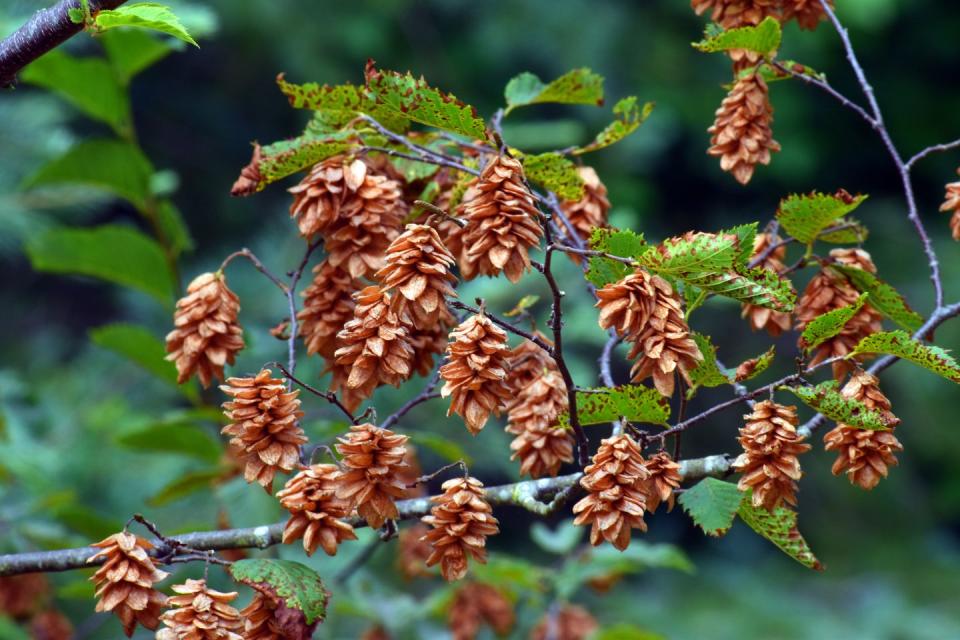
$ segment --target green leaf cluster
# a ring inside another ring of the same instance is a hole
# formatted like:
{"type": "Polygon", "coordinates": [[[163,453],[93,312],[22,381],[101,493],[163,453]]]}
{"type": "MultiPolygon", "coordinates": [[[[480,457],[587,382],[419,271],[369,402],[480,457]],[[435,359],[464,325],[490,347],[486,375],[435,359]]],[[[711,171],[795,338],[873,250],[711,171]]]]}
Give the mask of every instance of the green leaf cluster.
{"type": "Polygon", "coordinates": [[[132,27],[156,31],[172,36],[194,46],[199,46],[170,7],[159,3],[149,2],[143,2],[120,6],[115,9],[101,10],[96,13],[94,20],[94,28],[99,31],[104,31],[121,27],[132,27]]]}
{"type": "MultiPolygon", "coordinates": [[[[589,242],[590,249],[625,258],[637,259],[650,248],[645,241],[643,235],[628,229],[624,230],[613,228],[595,228],[592,233],[589,242]]],[[[603,256],[591,256],[589,260],[589,267],[585,277],[597,287],[602,287],[609,283],[618,281],[630,274],[633,270],[629,264],[603,256]]]]}
{"type": "Polygon", "coordinates": [[[618,101],[613,107],[614,120],[597,135],[592,142],[571,152],[575,155],[579,155],[598,150],[613,145],[635,132],[646,120],[651,114],[655,105],[653,102],[647,102],[640,106],[636,96],[629,96],[618,101]]]}
{"type": "Polygon", "coordinates": [[[603,77],[596,74],[588,68],[578,68],[570,71],[546,84],[533,73],[525,72],[516,76],[509,81],[504,92],[507,106],[506,113],[510,113],[516,107],[542,103],[585,104],[603,105],[604,100],[603,77]]]}
{"type": "Polygon", "coordinates": [[[733,28],[713,34],[706,34],[704,39],[691,45],[702,52],[722,52],[734,49],[745,50],[757,53],[763,56],[773,55],[779,49],[782,35],[779,21],[772,17],[767,17],[759,25],[733,28]]]}
{"type": "Polygon", "coordinates": [[[829,311],[813,319],[805,328],[800,338],[800,343],[808,352],[824,342],[840,333],[848,322],[857,314],[867,301],[869,294],[863,293],[850,305],[829,311]]]}
{"type": "Polygon", "coordinates": [[[813,192],[809,194],[793,194],[781,201],[776,217],[787,233],[801,242],[809,245],[816,241],[824,230],[836,225],[837,221],[855,210],[867,198],[866,194],[848,197],[843,194],[835,195],[813,192]]]}
{"type": "Polygon", "coordinates": [[[541,154],[521,156],[521,160],[526,177],[530,180],[557,194],[561,199],[569,201],[579,201],[584,195],[584,182],[580,175],[575,164],[567,158],[555,151],[541,154]]]}
{"type": "Polygon", "coordinates": [[[309,627],[321,622],[326,616],[329,594],[320,576],[310,567],[294,561],[263,558],[238,560],[230,566],[229,572],[235,580],[259,590],[264,590],[276,596],[301,627],[309,627]]]}
{"type": "Polygon", "coordinates": [[[910,331],[916,331],[923,323],[922,316],[910,308],[903,296],[890,285],[868,271],[852,266],[834,264],[829,268],[843,274],[860,291],[869,295],[869,303],[871,307],[888,317],[897,324],[910,331]]]}

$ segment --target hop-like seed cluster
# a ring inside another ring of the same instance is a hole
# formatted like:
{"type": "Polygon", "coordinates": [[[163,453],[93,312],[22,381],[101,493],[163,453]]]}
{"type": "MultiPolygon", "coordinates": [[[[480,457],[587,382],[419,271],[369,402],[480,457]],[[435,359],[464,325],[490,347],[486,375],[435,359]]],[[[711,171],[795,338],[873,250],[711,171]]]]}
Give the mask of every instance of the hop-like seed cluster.
{"type": "Polygon", "coordinates": [[[506,636],[514,626],[515,618],[514,608],[510,600],[494,587],[483,583],[468,583],[457,589],[448,613],[448,627],[451,631],[454,640],[473,640],[477,635],[482,624],[486,622],[498,636],[506,636]]]}
{"type": "Polygon", "coordinates": [[[530,267],[529,249],[538,245],[542,234],[533,197],[525,183],[522,165],[516,159],[502,155],[492,159],[484,168],[476,185],[474,197],[465,202],[464,213],[466,224],[462,234],[464,257],[460,265],[463,279],[470,280],[479,275],[495,276],[503,272],[511,282],[517,282],[530,267]]]}
{"type": "Polygon", "coordinates": [[[587,640],[599,627],[597,620],[584,608],[578,605],[570,604],[564,604],[555,611],[548,611],[532,631],[530,636],[530,640],[587,640]]]}
{"type": "MultiPolygon", "coordinates": [[[[854,304],[860,293],[845,276],[826,267],[812,278],[798,302],[796,311],[797,329],[802,332],[809,323],[824,313],[854,304]]],[[[810,364],[814,365],[829,358],[845,356],[853,350],[863,337],[882,330],[882,315],[867,303],[848,321],[837,335],[828,339],[818,346],[810,364]]],[[[875,274],[876,268],[868,253],[860,249],[833,249],[829,256],[838,264],[859,268],[875,274]]],[[[847,360],[840,360],[832,364],[834,377],[840,379],[854,368],[855,363],[847,360]]],[[[861,361],[870,356],[862,355],[855,358],[861,361]]]]}
{"type": "Polygon", "coordinates": [[[397,235],[407,209],[399,183],[361,159],[348,160],[341,155],[319,162],[301,182],[290,190],[294,197],[290,215],[296,219],[301,234],[308,239],[322,233],[330,265],[341,268],[354,277],[371,276],[382,266],[384,250],[397,235]]]}
{"type": "Polygon", "coordinates": [[[88,563],[103,558],[103,562],[91,579],[96,584],[96,612],[112,612],[121,620],[126,636],[132,636],[137,624],[154,631],[159,625],[161,612],[168,599],[160,592],[153,588],[154,584],[166,578],[168,574],[157,569],[148,553],[154,546],[148,541],[125,531],[110,536],[93,545],[100,550],[89,558],[88,563]]]}
{"type": "Polygon", "coordinates": [[[621,434],[603,440],[590,464],[585,469],[579,484],[589,493],[574,505],[575,525],[591,525],[590,541],[595,547],[605,540],[622,551],[629,545],[632,529],[647,530],[643,515],[647,508],[645,484],[650,478],[640,447],[629,435],[621,434]]]}
{"type": "Polygon", "coordinates": [[[440,368],[440,374],[445,383],[441,390],[442,397],[452,396],[447,415],[455,413],[462,417],[471,433],[475,435],[483,428],[491,413],[498,415],[509,398],[505,367],[509,352],[506,333],[482,313],[468,318],[451,332],[448,348],[448,362],[440,368]]]}
{"type": "Polygon", "coordinates": [[[318,353],[328,359],[332,359],[336,348],[336,336],[347,321],[353,318],[355,306],[353,295],[364,287],[362,282],[341,269],[323,261],[313,269],[314,276],[312,282],[303,292],[304,302],[303,308],[297,315],[300,325],[299,333],[304,339],[308,354],[318,353]]]}
{"type": "Polygon", "coordinates": [[[205,388],[209,386],[213,378],[224,379],[223,369],[225,365],[234,363],[236,353],[244,347],[241,328],[238,323],[239,299],[227,286],[225,276],[219,272],[201,274],[188,285],[186,296],[177,301],[174,317],[174,328],[166,337],[167,360],[175,362],[178,373],[178,382],[183,383],[196,372],[205,388]]]}
{"type": "Polygon", "coordinates": [[[30,632],[32,640],[63,640],[67,638],[73,638],[74,629],[69,619],[60,612],[52,609],[40,613],[34,616],[30,622],[30,632]]]}
{"type": "MultiPolygon", "coordinates": [[[[787,21],[794,18],[802,29],[813,30],[818,26],[819,22],[826,19],[826,14],[820,0],[782,0],[782,21],[787,21]]],[[[833,1],[831,0],[829,4],[833,7],[833,1]]]]}
{"type": "Polygon", "coordinates": [[[272,377],[272,371],[265,369],[259,372],[256,377],[230,378],[220,388],[233,399],[223,404],[224,414],[232,423],[223,428],[222,433],[231,436],[230,444],[238,451],[239,457],[244,463],[244,475],[247,482],[259,482],[268,492],[272,492],[272,483],[276,472],[291,472],[299,462],[300,447],[308,441],[297,421],[304,414],[300,409],[299,390],[288,391],[283,381],[272,377]]]}
{"type": "MultiPolygon", "coordinates": [[[[765,307],[745,303],[741,305],[742,311],[742,317],[747,319],[753,331],[764,330],[775,338],[792,327],[791,315],[786,312],[778,311],[765,307]]],[[[776,246],[766,257],[755,266],[778,274],[784,271],[785,267],[782,261],[786,252],[786,246],[777,244],[781,241],[778,236],[762,232],[755,237],[751,260],[766,253],[772,246],[776,246]]]]}
{"type": "Polygon", "coordinates": [[[277,617],[277,603],[260,592],[255,592],[253,598],[249,604],[240,611],[240,615],[243,620],[243,640],[288,640],[288,636],[284,631],[282,626],[277,617]]]}
{"type": "Polygon", "coordinates": [[[669,511],[674,507],[674,491],[679,488],[681,479],[680,472],[680,465],[672,459],[669,453],[662,451],[647,459],[645,466],[649,476],[646,482],[646,510],[651,513],[655,512],[661,503],[666,503],[669,511]]]}
{"type": "Polygon", "coordinates": [[[742,184],[748,184],[757,164],[769,165],[772,152],[780,151],[780,145],[772,137],[773,108],[770,103],[767,85],[759,73],[755,72],[738,79],[716,112],[715,122],[707,131],[712,134],[711,146],[706,153],[720,158],[721,169],[732,173],[736,180],[742,184]]]}
{"type": "Polygon", "coordinates": [[[345,324],[337,336],[339,346],[335,353],[335,364],[350,370],[344,384],[346,388],[354,390],[363,397],[369,397],[377,386],[384,384],[398,386],[412,375],[414,352],[409,340],[410,319],[402,309],[399,313],[391,309],[391,296],[378,287],[370,285],[354,295],[356,306],[353,318],[345,324]]]}
{"type": "Polygon", "coordinates": [[[573,438],[569,430],[558,425],[559,416],[569,408],[565,382],[554,364],[551,360],[552,367],[543,371],[541,376],[531,381],[516,394],[508,409],[508,424],[505,431],[516,436],[510,445],[513,460],[519,458],[521,463],[520,475],[528,474],[532,477],[556,476],[562,465],[573,461],[573,438]]]}
{"type": "Polygon", "coordinates": [[[238,611],[229,604],[238,596],[237,592],[220,592],[209,588],[204,580],[187,579],[184,584],[171,587],[177,595],[170,597],[168,603],[172,608],[160,617],[166,628],[159,630],[156,636],[157,640],[245,640],[238,632],[243,629],[243,622],[238,611]]]}
{"type": "Polygon", "coordinates": [[[485,499],[482,482],[473,478],[456,478],[447,481],[442,485],[443,493],[430,499],[435,503],[431,510],[431,514],[423,517],[422,521],[432,527],[422,538],[432,544],[432,552],[425,563],[430,566],[440,563],[442,576],[448,581],[459,580],[466,575],[469,559],[486,564],[486,537],[499,533],[498,521],[492,514],[492,508],[485,499]]]}
{"type": "Polygon", "coordinates": [[[339,438],[335,449],[343,456],[341,463],[346,469],[338,476],[336,494],[337,499],[345,500],[356,509],[372,528],[380,528],[387,519],[397,519],[399,515],[394,500],[406,497],[406,489],[397,477],[404,466],[406,436],[369,424],[353,425],[348,434],[339,438]]]}
{"type": "Polygon", "coordinates": [[[429,226],[420,224],[408,224],[405,232],[395,239],[387,249],[384,267],[377,272],[376,277],[386,291],[393,289],[397,291],[392,301],[395,310],[399,312],[407,310],[417,327],[428,327],[437,323],[440,316],[446,309],[445,297],[457,295],[451,285],[458,280],[449,270],[455,263],[454,257],[446,248],[436,230],[429,226]]]}
{"type": "MultiPolygon", "coordinates": [[[[611,205],[607,195],[607,188],[600,180],[596,172],[592,167],[582,166],[578,168],[578,173],[584,184],[584,195],[578,201],[560,201],[561,209],[581,240],[587,240],[594,229],[607,226],[607,215],[611,205]]],[[[570,237],[569,229],[562,223],[557,223],[561,233],[566,238],[570,237]]],[[[574,259],[579,257],[571,254],[574,259]]]]}
{"type": "Polygon", "coordinates": [[[743,448],[743,453],[733,462],[733,468],[743,474],[737,486],[742,491],[752,490],[752,505],[771,511],[782,505],[796,505],[797,480],[802,476],[798,455],[810,450],[810,445],[802,442],[803,438],[796,432],[797,418],[795,406],[785,406],[766,400],[755,404],[752,413],[745,416],[745,426],[741,428],[738,440],[743,448]]]}
{"type": "Polygon", "coordinates": [[[675,376],[678,372],[690,384],[689,372],[704,358],[690,334],[682,309],[680,298],[665,279],[642,270],[638,270],[622,280],[609,284],[598,291],[599,323],[603,329],[612,329],[633,345],[627,357],[636,360],[631,371],[635,383],[652,376],[656,388],[663,396],[672,396],[675,385],[675,376]]]}
{"type": "MultiPolygon", "coordinates": [[[[509,353],[506,366],[507,374],[506,382],[511,397],[515,398],[518,394],[532,382],[538,378],[546,371],[557,367],[551,355],[533,341],[525,339],[509,353]]],[[[537,330],[534,335],[548,344],[552,344],[550,340],[537,330]]]]}
{"type": "MultiPolygon", "coordinates": [[[[939,210],[943,212],[952,212],[950,223],[951,232],[954,240],[960,241],[960,181],[946,184],[946,192],[945,199],[939,210]]],[[[960,173],[960,168],[957,172],[960,173]]]]}
{"type": "MultiPolygon", "coordinates": [[[[836,450],[838,456],[832,467],[833,475],[846,473],[851,483],[867,490],[873,489],[881,479],[887,477],[889,467],[899,464],[895,453],[904,449],[892,430],[875,430],[859,429],[840,422],[836,427],[825,435],[824,439],[826,451],[836,450]]],[[[858,369],[840,392],[846,397],[856,399],[867,407],[880,412],[891,427],[899,423],[899,419],[891,412],[891,403],[880,389],[878,378],[864,371],[858,369]]]]}
{"type": "Polygon", "coordinates": [[[338,466],[331,464],[315,464],[302,470],[287,482],[284,488],[277,495],[281,505],[290,512],[291,516],[284,528],[282,541],[285,545],[302,538],[305,551],[309,557],[320,546],[330,557],[336,554],[339,543],[345,540],[356,540],[352,525],[340,519],[349,516],[352,509],[348,501],[335,497],[340,476],[338,466]]]}
{"type": "Polygon", "coordinates": [[[710,19],[725,29],[759,24],[765,17],[778,15],[778,8],[774,0],[691,0],[691,5],[698,16],[710,10],[710,19]]]}

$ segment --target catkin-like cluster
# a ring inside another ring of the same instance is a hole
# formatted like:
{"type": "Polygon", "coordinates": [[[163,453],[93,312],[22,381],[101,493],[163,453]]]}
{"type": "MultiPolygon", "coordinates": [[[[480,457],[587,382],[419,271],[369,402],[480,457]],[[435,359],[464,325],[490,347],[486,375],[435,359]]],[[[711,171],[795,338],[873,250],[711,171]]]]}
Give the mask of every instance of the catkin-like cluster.
{"type": "Polygon", "coordinates": [[[154,585],[170,575],[157,569],[148,552],[154,547],[150,542],[124,530],[92,545],[100,550],[87,560],[91,562],[102,559],[102,563],[91,579],[96,585],[96,612],[112,612],[119,618],[128,637],[132,636],[138,624],[153,631],[159,626],[161,611],[166,605],[167,597],[155,589],[154,585]]]}
{"type": "Polygon", "coordinates": [[[741,428],[738,440],[743,448],[743,453],[733,462],[733,468],[743,474],[737,486],[743,491],[752,490],[752,505],[771,511],[782,505],[796,506],[797,481],[802,475],[798,456],[811,448],[796,431],[797,423],[796,407],[780,405],[766,399],[756,403],[751,414],[745,416],[745,426],[741,428]]]}
{"type": "Polygon", "coordinates": [[[483,493],[483,484],[474,478],[467,477],[448,480],[442,485],[443,493],[430,499],[435,503],[428,515],[421,520],[432,528],[422,538],[431,544],[433,550],[425,563],[430,566],[440,563],[442,577],[448,581],[455,581],[463,578],[466,574],[470,558],[482,564],[486,563],[486,537],[499,533],[498,519],[492,515],[492,510],[483,493]]]}

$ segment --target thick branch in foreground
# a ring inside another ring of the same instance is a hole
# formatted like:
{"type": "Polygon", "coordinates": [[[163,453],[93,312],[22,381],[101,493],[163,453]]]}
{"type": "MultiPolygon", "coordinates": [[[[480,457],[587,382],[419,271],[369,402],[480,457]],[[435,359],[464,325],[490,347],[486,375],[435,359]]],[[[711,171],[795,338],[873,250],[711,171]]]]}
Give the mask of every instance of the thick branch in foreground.
{"type": "MultiPolygon", "coordinates": [[[[83,25],[72,22],[68,13],[70,9],[78,9],[81,5],[80,0],[61,0],[55,6],[37,11],[28,22],[0,43],[0,87],[12,86],[16,80],[16,75],[28,64],[64,42],[82,30],[83,25]]],[[[126,0],[88,0],[91,13],[104,9],[113,9],[123,4],[126,0]]]]}
{"type": "MultiPolygon", "coordinates": [[[[545,478],[486,488],[485,495],[492,506],[518,506],[539,515],[547,515],[561,506],[571,494],[582,474],[576,473],[552,478],[545,478]]],[[[195,551],[220,550],[246,548],[266,548],[281,543],[284,522],[264,526],[190,533],[171,538],[195,551]]],[[[94,566],[86,562],[97,550],[93,546],[53,551],[24,553],[0,556],[0,577],[24,573],[64,571],[94,566]]],[[[693,481],[708,476],[723,476],[730,470],[731,459],[725,455],[716,455],[703,458],[681,461],[680,475],[684,480],[693,481]]],[[[430,497],[402,500],[396,504],[402,520],[419,518],[429,512],[431,505],[430,497]]],[[[175,551],[159,540],[154,540],[155,548],[153,554],[160,557],[168,556],[175,551]]],[[[356,518],[350,521],[354,527],[367,526],[363,520],[356,518]]]]}

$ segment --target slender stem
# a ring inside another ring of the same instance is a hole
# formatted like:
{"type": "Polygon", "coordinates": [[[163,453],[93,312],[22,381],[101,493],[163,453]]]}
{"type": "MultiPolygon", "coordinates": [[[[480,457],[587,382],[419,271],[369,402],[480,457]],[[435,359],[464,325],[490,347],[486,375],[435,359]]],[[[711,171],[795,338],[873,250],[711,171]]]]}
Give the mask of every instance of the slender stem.
{"type": "Polygon", "coordinates": [[[910,170],[915,163],[933,153],[950,151],[956,148],[960,147],[960,139],[958,139],[948,143],[938,144],[930,146],[913,155],[904,165],[906,169],[910,170]]]}
{"type": "Polygon", "coordinates": [[[423,390],[416,396],[408,401],[396,411],[384,420],[380,427],[384,429],[390,428],[412,409],[421,404],[432,399],[440,397],[441,394],[435,390],[440,380],[439,369],[433,373],[433,374],[423,390]]]}
{"type": "Polygon", "coordinates": [[[229,254],[223,261],[219,270],[222,271],[236,258],[244,258],[248,260],[253,264],[255,268],[263,274],[287,295],[288,293],[288,286],[268,269],[251,250],[245,247],[240,250],[229,254]]]}
{"type": "MultiPolygon", "coordinates": [[[[311,255],[322,244],[322,240],[309,244],[298,266],[290,275],[290,282],[285,291],[288,302],[289,316],[288,361],[288,370],[291,375],[295,372],[297,364],[296,343],[299,331],[296,298],[296,288],[302,276],[311,255]]],[[[292,388],[293,380],[288,378],[288,388],[292,388]]]]}
{"type": "Polygon", "coordinates": [[[298,378],[292,373],[282,364],[278,362],[271,362],[264,365],[266,367],[276,366],[287,378],[311,393],[326,400],[335,406],[350,420],[351,424],[359,424],[359,419],[353,415],[350,411],[339,399],[336,393],[329,391],[322,391],[310,385],[298,378]]]}

